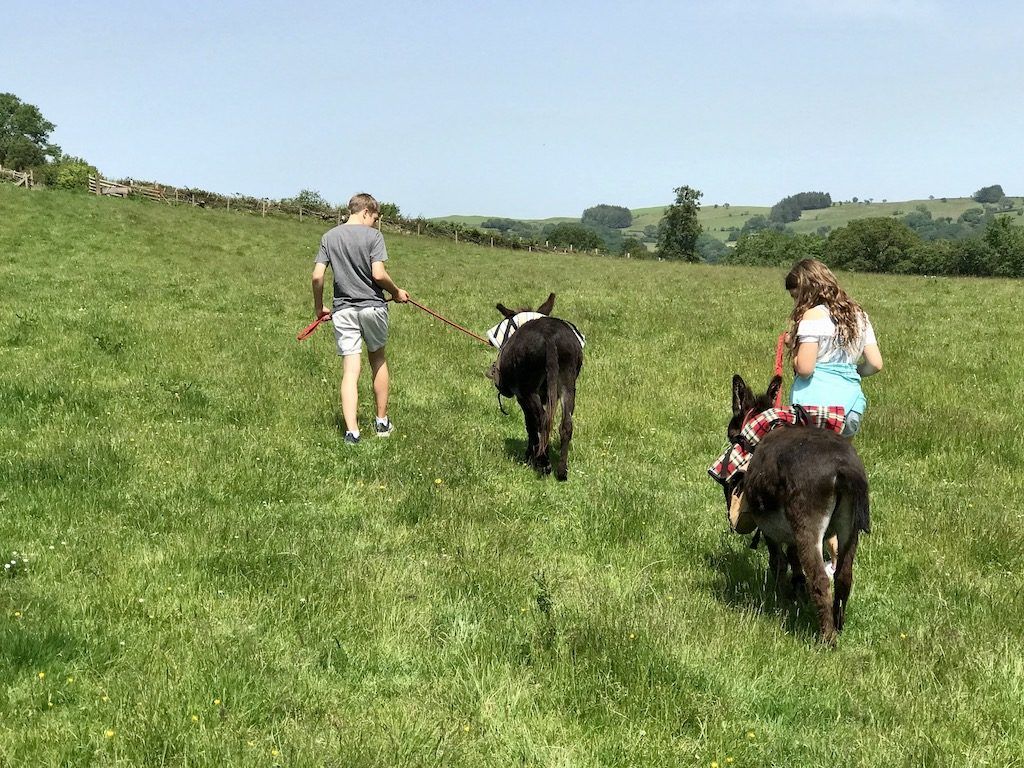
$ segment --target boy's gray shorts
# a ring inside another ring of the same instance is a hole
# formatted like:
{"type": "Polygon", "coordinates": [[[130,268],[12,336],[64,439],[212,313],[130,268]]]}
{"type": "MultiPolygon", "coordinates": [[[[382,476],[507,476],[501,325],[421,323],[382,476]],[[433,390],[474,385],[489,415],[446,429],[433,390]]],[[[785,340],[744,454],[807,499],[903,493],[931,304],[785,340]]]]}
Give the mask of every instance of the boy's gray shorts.
{"type": "Polygon", "coordinates": [[[362,341],[365,340],[368,351],[374,352],[384,347],[388,338],[388,308],[384,307],[346,308],[333,311],[332,316],[338,353],[341,356],[360,354],[362,349],[362,341]]]}

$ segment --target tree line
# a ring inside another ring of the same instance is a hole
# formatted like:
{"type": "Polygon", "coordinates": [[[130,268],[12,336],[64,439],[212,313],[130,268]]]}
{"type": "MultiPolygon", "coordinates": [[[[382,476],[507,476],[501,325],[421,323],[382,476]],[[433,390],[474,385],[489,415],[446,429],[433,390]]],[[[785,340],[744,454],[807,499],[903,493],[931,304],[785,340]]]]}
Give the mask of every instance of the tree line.
{"type": "Polygon", "coordinates": [[[1024,277],[1024,228],[1014,225],[1012,215],[996,214],[980,217],[968,236],[961,229],[956,239],[929,239],[908,223],[930,221],[929,217],[874,217],[855,220],[826,234],[795,234],[768,229],[740,236],[736,246],[720,257],[720,263],[750,265],[787,266],[800,259],[811,257],[819,259],[835,269],[902,274],[964,276],[1024,277]]]}

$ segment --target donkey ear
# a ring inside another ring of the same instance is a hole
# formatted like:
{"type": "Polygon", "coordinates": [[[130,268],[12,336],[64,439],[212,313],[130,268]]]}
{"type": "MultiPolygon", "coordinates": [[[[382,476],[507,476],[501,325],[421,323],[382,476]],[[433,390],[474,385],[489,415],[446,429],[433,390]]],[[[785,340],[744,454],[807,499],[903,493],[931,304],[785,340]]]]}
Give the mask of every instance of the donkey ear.
{"type": "Polygon", "coordinates": [[[749,391],[742,377],[738,374],[734,374],[732,381],[732,405],[733,415],[738,415],[743,411],[745,401],[748,399],[749,391]]]}
{"type": "Polygon", "coordinates": [[[548,317],[553,309],[556,294],[551,293],[544,303],[538,307],[537,312],[548,317]]]}
{"type": "Polygon", "coordinates": [[[501,303],[496,303],[496,309],[506,318],[512,318],[517,314],[514,310],[510,310],[501,303]]]}
{"type": "Polygon", "coordinates": [[[782,376],[776,374],[771,381],[767,390],[766,397],[774,404],[777,396],[782,387],[783,381],[782,376]]]}

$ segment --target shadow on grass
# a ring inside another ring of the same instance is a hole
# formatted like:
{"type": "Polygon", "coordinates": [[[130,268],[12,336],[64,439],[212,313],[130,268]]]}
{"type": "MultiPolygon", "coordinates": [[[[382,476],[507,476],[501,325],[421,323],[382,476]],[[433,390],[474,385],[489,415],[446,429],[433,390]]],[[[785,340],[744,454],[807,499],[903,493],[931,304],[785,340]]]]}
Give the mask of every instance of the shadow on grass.
{"type": "Polygon", "coordinates": [[[788,575],[779,583],[769,573],[766,554],[760,554],[764,547],[754,551],[748,545],[751,539],[743,536],[744,546],[722,540],[717,551],[706,555],[706,564],[712,575],[711,592],[722,604],[754,614],[778,617],[786,632],[803,640],[814,642],[817,638],[818,622],[815,609],[802,586],[794,591],[788,575]]]}
{"type": "MultiPolygon", "coordinates": [[[[527,442],[525,439],[506,437],[503,445],[506,456],[525,468],[528,464],[525,457],[526,453],[527,442]]],[[[549,442],[548,458],[553,472],[556,465],[559,459],[559,446],[549,442]]],[[[535,474],[540,478],[547,477],[546,473],[535,470],[535,474]]]]}

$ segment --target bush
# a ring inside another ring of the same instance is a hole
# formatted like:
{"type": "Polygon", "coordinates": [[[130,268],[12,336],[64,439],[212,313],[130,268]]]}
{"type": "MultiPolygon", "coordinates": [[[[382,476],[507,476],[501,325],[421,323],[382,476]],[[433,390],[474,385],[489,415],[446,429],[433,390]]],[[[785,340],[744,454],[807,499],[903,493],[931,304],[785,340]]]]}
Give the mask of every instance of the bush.
{"type": "Polygon", "coordinates": [[[45,186],[63,189],[88,191],[89,175],[99,175],[98,170],[84,159],[72,156],[63,156],[58,160],[34,169],[34,175],[45,186]]]}

